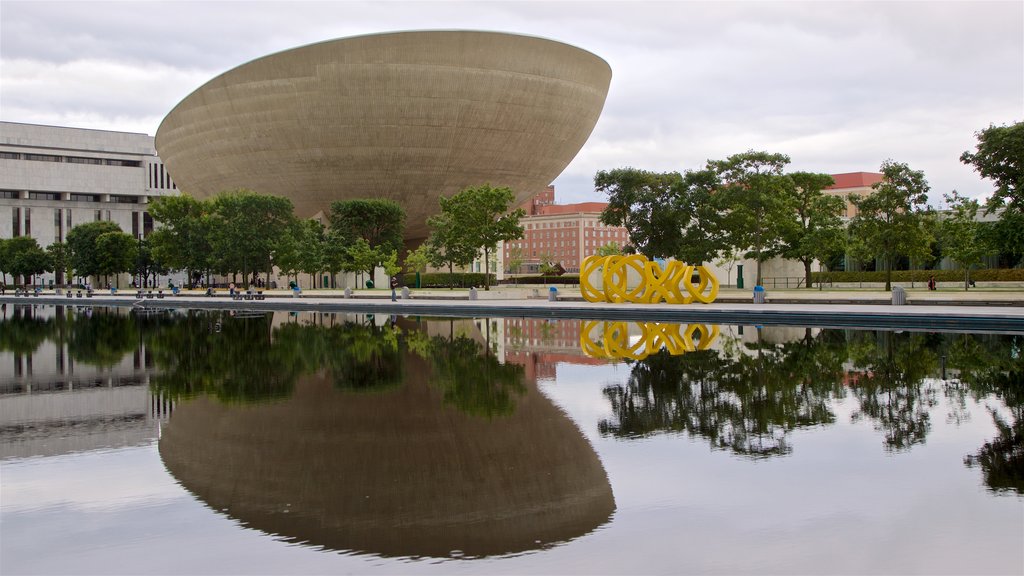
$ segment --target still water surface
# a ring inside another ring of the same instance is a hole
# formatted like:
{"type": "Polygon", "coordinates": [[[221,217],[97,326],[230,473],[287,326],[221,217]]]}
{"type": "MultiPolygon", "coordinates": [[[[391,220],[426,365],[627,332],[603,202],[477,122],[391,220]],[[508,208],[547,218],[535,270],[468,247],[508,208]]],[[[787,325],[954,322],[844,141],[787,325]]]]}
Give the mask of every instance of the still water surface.
{"type": "Polygon", "coordinates": [[[397,318],[334,314],[244,314],[8,305],[0,317],[0,574],[539,573],[742,573],[1024,574],[1024,336],[509,319],[397,318]]]}

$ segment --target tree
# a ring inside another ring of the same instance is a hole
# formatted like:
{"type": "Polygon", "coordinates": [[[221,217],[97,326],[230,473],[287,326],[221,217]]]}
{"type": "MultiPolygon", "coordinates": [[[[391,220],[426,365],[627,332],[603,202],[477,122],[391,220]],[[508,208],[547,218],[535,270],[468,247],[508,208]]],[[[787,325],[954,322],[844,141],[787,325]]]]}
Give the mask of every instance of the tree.
{"type": "Polygon", "coordinates": [[[1000,266],[1014,267],[1024,265],[1024,212],[1004,211],[996,223],[985,226],[983,230],[990,244],[998,253],[1000,266]]]}
{"type": "Polygon", "coordinates": [[[986,213],[990,213],[996,208],[1004,206],[1011,212],[1024,213],[1024,155],[1024,122],[1018,122],[1009,126],[993,126],[976,133],[978,141],[975,152],[966,151],[959,157],[962,163],[972,165],[982,177],[991,179],[997,187],[990,199],[986,213]]]}
{"type": "Polygon", "coordinates": [[[678,172],[659,173],[631,168],[621,168],[610,171],[599,171],[595,176],[595,189],[608,195],[608,205],[602,212],[600,220],[603,224],[624,227],[628,232],[631,244],[637,252],[651,259],[675,256],[682,244],[682,227],[672,201],[673,191],[683,180],[678,172]]]}
{"type": "Polygon", "coordinates": [[[382,258],[381,265],[385,273],[389,278],[395,276],[402,270],[402,266],[398,262],[398,255],[397,251],[393,250],[382,258]]]}
{"type": "Polygon", "coordinates": [[[6,284],[6,276],[10,271],[11,261],[7,251],[8,240],[0,238],[0,284],[6,284]]]}
{"type": "MultiPolygon", "coordinates": [[[[383,257],[392,251],[401,252],[403,248],[404,228],[406,215],[404,209],[394,201],[383,199],[354,199],[356,200],[338,201],[331,204],[329,219],[330,226],[337,239],[347,246],[361,238],[365,241],[369,248],[374,250],[383,257]]],[[[379,260],[372,265],[379,264],[379,260]]]]}
{"type": "Polygon", "coordinates": [[[525,260],[523,249],[517,246],[509,248],[509,254],[506,260],[506,269],[509,274],[519,274],[521,267],[525,260]]]}
{"type": "Polygon", "coordinates": [[[723,228],[724,215],[721,209],[721,197],[717,192],[720,182],[718,176],[713,170],[707,170],[687,171],[681,180],[672,187],[672,197],[666,200],[673,211],[674,225],[681,229],[680,243],[671,254],[681,261],[695,265],[700,265],[713,259],[715,255],[728,249],[723,228]]]}
{"type": "Polygon", "coordinates": [[[294,217],[291,201],[285,198],[257,194],[248,190],[240,189],[232,192],[224,192],[214,197],[210,223],[213,250],[221,270],[235,274],[240,271],[243,277],[244,287],[248,287],[251,273],[265,271],[269,279],[273,251],[283,235],[287,233],[290,224],[294,217]]]}
{"type": "Polygon", "coordinates": [[[414,250],[407,253],[404,263],[406,269],[416,273],[417,277],[416,288],[420,287],[419,276],[421,273],[425,272],[430,262],[429,244],[424,243],[414,250]]]}
{"type": "Polygon", "coordinates": [[[603,257],[606,256],[611,256],[622,255],[622,251],[621,247],[617,244],[613,242],[609,242],[597,248],[595,255],[603,257]]]}
{"type": "Polygon", "coordinates": [[[727,281],[725,285],[727,286],[732,284],[731,277],[731,272],[733,268],[741,259],[740,254],[734,249],[731,249],[722,251],[720,257],[713,262],[716,266],[727,269],[727,281]]]}
{"type": "Polygon", "coordinates": [[[302,268],[302,251],[304,230],[300,222],[294,221],[290,225],[287,233],[283,234],[276,244],[272,256],[274,266],[290,280],[294,277],[297,282],[297,277],[302,268]]]}
{"type": "Polygon", "coordinates": [[[322,248],[323,264],[324,268],[331,274],[332,280],[336,285],[336,275],[340,272],[349,270],[349,260],[347,248],[338,235],[334,230],[329,229],[324,232],[322,248]]]}
{"type": "Polygon", "coordinates": [[[942,241],[943,254],[964,269],[964,288],[967,292],[970,282],[970,268],[981,263],[984,257],[993,252],[982,229],[983,225],[976,219],[979,208],[979,201],[963,197],[956,190],[943,196],[949,207],[949,213],[942,217],[940,225],[940,237],[942,241]]]}
{"type": "Polygon", "coordinates": [[[347,271],[363,273],[368,271],[372,278],[373,271],[376,266],[381,260],[378,251],[373,249],[364,238],[357,238],[354,242],[347,247],[347,264],[349,267],[347,271]]]}
{"type": "Polygon", "coordinates": [[[801,172],[795,172],[788,175],[794,185],[796,204],[795,223],[785,241],[785,247],[782,253],[784,257],[801,261],[804,266],[806,288],[812,288],[811,265],[815,260],[824,261],[832,254],[842,249],[845,243],[845,230],[841,217],[845,203],[841,197],[827,195],[822,191],[834,183],[834,179],[828,174],[801,172]]]}
{"type": "Polygon", "coordinates": [[[84,277],[97,276],[104,274],[97,249],[97,238],[103,234],[122,231],[116,223],[108,221],[96,221],[75,226],[67,234],[66,241],[71,250],[71,266],[74,270],[76,275],[84,277]]]}
{"type": "Polygon", "coordinates": [[[36,240],[28,236],[19,236],[6,241],[5,246],[6,256],[9,260],[8,270],[15,278],[22,277],[23,283],[27,285],[31,283],[32,276],[45,272],[52,269],[52,261],[47,252],[40,248],[36,240]]]}
{"type": "Polygon", "coordinates": [[[213,209],[213,203],[198,201],[187,195],[157,197],[150,206],[149,211],[154,220],[162,225],[148,236],[153,257],[171,269],[186,271],[191,286],[198,273],[208,272],[212,264],[212,220],[210,216],[213,209]]]}
{"type": "Polygon", "coordinates": [[[49,255],[55,276],[55,282],[58,286],[65,284],[66,279],[70,277],[71,261],[71,252],[70,248],[66,243],[60,242],[54,242],[45,249],[49,255]]]}
{"type": "MultiPolygon", "coordinates": [[[[470,238],[463,234],[463,230],[454,225],[455,215],[443,211],[439,214],[429,217],[427,222],[431,230],[431,234],[425,243],[431,265],[438,267],[447,267],[453,280],[449,282],[449,289],[454,286],[454,266],[464,267],[470,264],[477,255],[477,250],[470,238]]],[[[442,197],[442,201],[447,200],[442,197]]]]}
{"type": "MultiPolygon", "coordinates": [[[[324,226],[318,220],[308,219],[299,222],[297,226],[299,243],[299,268],[315,278],[319,277],[320,272],[325,269],[325,250],[324,246],[326,238],[324,226]]],[[[313,281],[310,286],[316,286],[319,282],[313,281]]]]}
{"type": "MultiPolygon", "coordinates": [[[[458,251],[471,249],[474,258],[479,251],[483,251],[485,263],[485,289],[489,291],[490,254],[496,250],[499,242],[522,238],[523,228],[518,221],[526,214],[522,209],[509,210],[515,196],[512,190],[506,187],[493,188],[488,183],[478,187],[470,187],[463,190],[449,198],[442,196],[439,200],[443,219],[434,222],[447,224],[449,230],[442,235],[442,239],[448,239],[458,251]]],[[[436,233],[438,228],[431,226],[436,233]]]]}
{"type": "Polygon", "coordinates": [[[165,275],[169,273],[170,269],[155,258],[151,247],[150,238],[139,241],[136,265],[136,270],[140,280],[139,287],[147,285],[151,275],[154,279],[160,275],[165,275]]]}
{"type": "Polygon", "coordinates": [[[856,238],[863,254],[881,259],[886,273],[885,291],[891,290],[891,273],[893,264],[899,255],[925,251],[931,239],[924,225],[924,206],[927,200],[928,185],[923,172],[911,170],[906,164],[887,160],[880,166],[884,177],[882,181],[872,186],[875,192],[865,197],[851,196],[850,200],[858,208],[858,213],[850,223],[850,234],[856,238]]]}
{"type": "Polygon", "coordinates": [[[136,263],[138,252],[135,239],[129,234],[119,231],[100,234],[96,240],[96,257],[99,268],[98,273],[106,276],[106,284],[109,285],[109,275],[115,275],[115,282],[118,274],[131,271],[136,263]]]}
{"type": "Polygon", "coordinates": [[[742,250],[747,250],[747,256],[756,259],[756,284],[762,284],[761,266],[762,262],[782,252],[785,247],[784,240],[791,233],[794,225],[792,215],[796,205],[793,181],[782,174],[783,169],[790,161],[789,156],[751,150],[747,152],[731,156],[722,161],[708,161],[708,168],[716,173],[721,181],[718,192],[724,213],[722,229],[729,246],[742,250]]]}

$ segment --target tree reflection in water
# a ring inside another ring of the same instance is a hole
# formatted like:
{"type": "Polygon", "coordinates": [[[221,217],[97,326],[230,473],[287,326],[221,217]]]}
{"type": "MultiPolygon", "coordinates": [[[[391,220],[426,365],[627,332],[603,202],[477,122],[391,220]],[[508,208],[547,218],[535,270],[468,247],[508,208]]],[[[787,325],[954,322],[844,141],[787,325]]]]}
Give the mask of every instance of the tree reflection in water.
{"type": "MultiPolygon", "coordinates": [[[[626,382],[606,387],[604,393],[611,403],[613,417],[598,422],[601,434],[625,438],[638,438],[663,433],[681,433],[705,439],[715,449],[723,449],[744,457],[763,458],[789,454],[794,450],[788,438],[793,430],[836,422],[832,404],[851,395],[858,402],[852,420],[871,422],[882,435],[885,450],[904,451],[926,441],[939,392],[945,395],[953,408],[948,417],[955,423],[967,418],[965,397],[985,403],[999,434],[965,459],[965,465],[981,467],[986,485],[992,490],[1024,493],[1024,337],[1016,335],[929,334],[876,331],[806,330],[800,336],[775,345],[760,334],[751,343],[725,330],[714,347],[672,351],[668,347],[645,355],[639,360],[625,360],[632,367],[626,382]]],[[[607,333],[622,334],[626,328],[606,328],[607,333]]],[[[584,351],[602,347],[596,344],[584,342],[584,351]]]]}
{"type": "Polygon", "coordinates": [[[378,326],[372,316],[357,316],[336,323],[333,315],[326,324],[324,315],[309,316],[313,321],[290,321],[274,326],[272,313],[239,318],[227,312],[212,313],[188,311],[178,321],[148,336],[147,342],[162,373],[152,381],[156,389],[174,398],[206,393],[225,401],[265,401],[289,396],[299,376],[324,372],[338,389],[357,392],[381,392],[404,384],[407,354],[416,353],[430,364],[429,382],[444,391],[444,402],[470,414],[489,417],[510,414],[515,408],[515,397],[525,393],[523,367],[502,363],[482,343],[465,334],[431,337],[408,321],[393,319],[378,326]]]}

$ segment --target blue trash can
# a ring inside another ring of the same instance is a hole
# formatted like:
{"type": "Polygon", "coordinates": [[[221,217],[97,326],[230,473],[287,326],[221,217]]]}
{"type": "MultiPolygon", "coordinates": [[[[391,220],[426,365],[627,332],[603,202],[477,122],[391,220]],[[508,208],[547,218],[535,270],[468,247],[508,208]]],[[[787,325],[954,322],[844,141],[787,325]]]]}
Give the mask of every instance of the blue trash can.
{"type": "Polygon", "coordinates": [[[766,293],[764,287],[760,285],[754,286],[753,295],[753,302],[756,304],[761,304],[765,303],[765,299],[766,293]]]}
{"type": "Polygon", "coordinates": [[[549,295],[548,300],[552,302],[556,301],[557,299],[557,288],[553,286],[552,285],[549,289],[549,295]]]}

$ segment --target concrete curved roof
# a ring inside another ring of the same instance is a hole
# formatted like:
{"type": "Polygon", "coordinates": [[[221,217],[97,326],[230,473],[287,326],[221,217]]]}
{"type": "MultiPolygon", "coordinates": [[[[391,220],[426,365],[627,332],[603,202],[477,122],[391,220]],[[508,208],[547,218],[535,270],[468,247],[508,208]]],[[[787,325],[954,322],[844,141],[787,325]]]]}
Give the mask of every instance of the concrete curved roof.
{"type": "Polygon", "coordinates": [[[221,511],[249,527],[309,545],[390,556],[448,557],[456,549],[468,556],[489,556],[539,549],[582,536],[608,522],[616,506],[608,478],[596,452],[572,421],[528,380],[513,414],[492,420],[466,414],[443,404],[443,392],[428,382],[430,366],[411,352],[406,358],[405,381],[402,387],[375,394],[339,392],[323,375],[301,379],[288,399],[259,405],[227,406],[207,397],[179,403],[161,433],[159,452],[169,472],[185,487],[214,510],[221,511]]]}
{"type": "Polygon", "coordinates": [[[555,179],[579,151],[591,133],[603,108],[612,73],[608,64],[593,53],[559,42],[529,36],[477,31],[413,31],[344,38],[296,48],[260,58],[215,77],[180,102],[161,123],[155,138],[156,149],[181,190],[202,199],[224,190],[242,188],[291,198],[300,217],[310,217],[339,199],[374,197],[393,199],[407,209],[407,240],[427,237],[426,217],[438,211],[438,197],[484,183],[512,188],[521,203],[555,179]]]}

